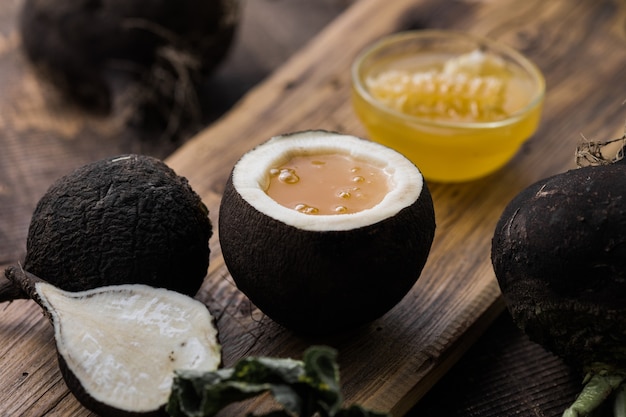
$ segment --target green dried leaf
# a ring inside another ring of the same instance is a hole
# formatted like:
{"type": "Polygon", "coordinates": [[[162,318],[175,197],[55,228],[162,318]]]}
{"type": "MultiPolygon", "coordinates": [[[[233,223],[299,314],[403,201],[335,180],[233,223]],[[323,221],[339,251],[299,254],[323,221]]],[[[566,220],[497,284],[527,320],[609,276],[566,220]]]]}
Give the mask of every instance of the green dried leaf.
{"type": "Polygon", "coordinates": [[[227,405],[270,392],[285,409],[270,412],[266,417],[285,417],[292,416],[309,417],[317,413],[322,417],[381,417],[385,415],[366,410],[358,406],[342,409],[343,398],[340,391],[339,368],[336,361],[337,353],[334,349],[322,346],[313,346],[305,351],[302,361],[281,358],[253,357],[242,359],[232,368],[202,373],[191,371],[178,371],[174,379],[172,391],[167,408],[168,413],[174,417],[211,417],[227,405]]]}

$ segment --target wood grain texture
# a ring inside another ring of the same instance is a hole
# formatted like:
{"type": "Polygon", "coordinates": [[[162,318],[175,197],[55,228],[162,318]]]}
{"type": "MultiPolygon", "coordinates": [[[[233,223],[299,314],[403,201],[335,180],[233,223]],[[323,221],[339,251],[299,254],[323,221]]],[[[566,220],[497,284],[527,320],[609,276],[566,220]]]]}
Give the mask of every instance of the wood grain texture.
{"type": "MultiPolygon", "coordinates": [[[[403,29],[432,27],[468,30],[498,39],[520,50],[536,62],[546,75],[548,90],[543,125],[510,165],[495,175],[470,183],[453,185],[431,184],[438,226],[432,253],[422,276],[410,294],[391,312],[362,331],[325,341],[339,348],[345,392],[349,400],[399,415],[408,411],[485,328],[502,306],[489,261],[490,239],[495,222],[504,206],[520,189],[543,177],[573,167],[573,152],[582,132],[592,132],[595,138],[619,136],[623,129],[623,90],[618,87],[625,74],[624,61],[623,11],[616,2],[584,2],[573,5],[568,2],[463,2],[459,3],[398,1],[391,3],[362,0],[337,19],[310,44],[246,97],[222,120],[203,132],[167,159],[168,163],[188,178],[201,194],[217,202],[230,168],[244,151],[274,135],[297,130],[320,128],[367,136],[351,111],[349,99],[349,67],[352,59],[363,47],[384,34],[403,29]],[[601,61],[602,69],[591,69],[588,63],[601,61]]],[[[244,354],[296,356],[312,341],[299,339],[275,325],[251,306],[250,320],[225,318],[217,323],[225,330],[224,351],[227,364],[244,354]],[[231,344],[227,337],[253,333],[250,341],[231,344]]],[[[208,276],[208,284],[229,278],[226,269],[219,263],[208,276]]],[[[238,304],[247,302],[230,283],[232,292],[228,297],[238,304]]],[[[210,307],[216,302],[208,289],[205,300],[210,307]]],[[[218,205],[211,205],[214,216],[218,205]]]]}
{"type": "MultiPolygon", "coordinates": [[[[463,357],[420,402],[407,413],[406,417],[496,417],[509,416],[532,417],[561,417],[564,409],[570,404],[581,389],[582,376],[568,367],[558,358],[546,351],[540,346],[528,341],[527,337],[513,324],[508,313],[503,312],[487,331],[463,357]]],[[[612,413],[601,414],[602,417],[613,417],[612,413]]]]}
{"type": "MultiPolygon", "coordinates": [[[[97,117],[71,105],[48,84],[36,76],[21,54],[17,20],[23,0],[8,0],[3,2],[0,12],[0,270],[23,260],[29,221],[36,203],[53,181],[81,165],[104,157],[133,152],[164,158],[189,138],[183,135],[176,141],[159,138],[159,131],[138,129],[130,125],[124,107],[118,106],[110,117],[97,117]]],[[[352,0],[257,0],[245,3],[239,33],[229,57],[201,90],[205,123],[209,123],[226,111],[253,85],[263,80],[269,73],[297,50],[338,14],[351,4],[352,0]],[[275,24],[276,19],[290,23],[280,27],[275,24]]],[[[77,416],[92,416],[76,400],[66,387],[57,366],[52,329],[35,304],[27,300],[0,304],[0,417],[77,416]]]]}
{"type": "MultiPolygon", "coordinates": [[[[438,226],[432,254],[421,277],[411,293],[390,313],[366,328],[328,340],[301,339],[274,324],[237,291],[221,258],[217,234],[211,241],[213,253],[207,279],[199,296],[217,317],[227,366],[243,355],[261,354],[299,357],[308,344],[324,342],[339,348],[343,385],[347,400],[400,415],[408,411],[479,337],[503,308],[489,261],[490,237],[500,212],[514,194],[529,183],[573,166],[573,150],[582,135],[596,139],[620,136],[623,132],[626,67],[625,3],[606,0],[503,1],[359,0],[280,68],[237,103],[233,110],[207,129],[202,131],[167,159],[170,166],[190,180],[192,186],[200,193],[216,221],[222,187],[231,168],[244,151],[274,135],[302,129],[321,128],[366,136],[349,103],[349,64],[358,51],[381,35],[405,29],[440,28],[466,30],[490,36],[515,47],[535,61],[546,76],[548,89],[541,128],[509,165],[495,175],[470,183],[453,185],[431,184],[438,226]]],[[[13,67],[10,78],[1,86],[8,100],[0,107],[3,148],[0,159],[3,174],[0,178],[0,199],[3,221],[0,228],[0,265],[20,260],[30,212],[41,193],[58,173],[103,155],[125,151],[168,154],[167,148],[137,139],[111,121],[95,120],[70,109],[50,114],[50,98],[35,100],[42,91],[36,80],[13,67]],[[85,137],[110,138],[123,135],[105,146],[89,148],[85,137]],[[32,141],[29,155],[22,154],[24,141],[32,141]],[[28,100],[18,100],[27,91],[28,100]]],[[[3,383],[11,389],[0,390],[0,415],[49,415],[90,416],[67,391],[57,369],[51,330],[32,302],[18,301],[0,306],[0,366],[3,383]]],[[[516,396],[510,404],[494,409],[508,412],[484,415],[548,415],[557,408],[547,398],[541,407],[515,402],[516,396]]],[[[15,36],[10,30],[4,34],[3,65],[21,67],[15,36]]],[[[255,402],[246,404],[247,409],[262,408],[255,402]]],[[[235,408],[224,415],[236,415],[243,409],[235,408]]]]}

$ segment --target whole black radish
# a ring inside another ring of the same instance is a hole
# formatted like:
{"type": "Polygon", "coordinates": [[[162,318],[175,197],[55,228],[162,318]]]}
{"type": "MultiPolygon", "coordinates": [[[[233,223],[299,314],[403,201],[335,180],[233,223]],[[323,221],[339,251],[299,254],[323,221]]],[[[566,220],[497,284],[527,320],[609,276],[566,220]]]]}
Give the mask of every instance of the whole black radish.
{"type": "Polygon", "coordinates": [[[492,264],[504,298],[514,321],[529,337],[563,359],[566,363],[585,374],[585,389],[565,412],[567,417],[591,415],[607,397],[614,398],[618,417],[626,414],[626,404],[623,384],[626,377],[626,166],[621,159],[626,137],[598,144],[587,144],[578,151],[579,167],[541,180],[520,192],[506,207],[496,227],[492,243],[492,264]],[[618,151],[609,157],[603,153],[618,144],[618,151]]]}
{"type": "Polygon", "coordinates": [[[49,81],[67,96],[84,108],[107,114],[111,111],[117,92],[130,90],[126,86],[131,79],[137,102],[160,109],[166,114],[182,110],[195,111],[197,86],[225,57],[231,45],[240,17],[238,0],[26,0],[20,14],[19,30],[25,55],[41,76],[49,81]]]}
{"type": "MultiPolygon", "coordinates": [[[[208,209],[185,177],[180,176],[159,159],[142,154],[125,154],[101,159],[81,166],[55,181],[37,203],[29,227],[23,269],[66,291],[82,291],[109,285],[140,284],[166,288],[192,296],[199,290],[206,275],[210,256],[209,240],[213,231],[208,209]]],[[[27,296],[0,276],[0,303],[27,296]]]]}

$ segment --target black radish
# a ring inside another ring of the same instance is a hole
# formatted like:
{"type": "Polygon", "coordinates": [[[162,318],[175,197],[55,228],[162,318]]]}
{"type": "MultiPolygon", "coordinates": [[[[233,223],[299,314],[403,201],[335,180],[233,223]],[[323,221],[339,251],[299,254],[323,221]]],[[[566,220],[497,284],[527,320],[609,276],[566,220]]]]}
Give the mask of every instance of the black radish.
{"type": "Polygon", "coordinates": [[[626,137],[603,143],[586,143],[578,152],[578,168],[543,179],[520,192],[506,207],[496,227],[492,243],[492,261],[495,273],[512,318],[531,340],[540,344],[586,376],[583,392],[565,412],[564,417],[589,416],[608,398],[615,398],[616,416],[626,416],[624,382],[626,378],[626,165],[621,161],[626,137]]]}

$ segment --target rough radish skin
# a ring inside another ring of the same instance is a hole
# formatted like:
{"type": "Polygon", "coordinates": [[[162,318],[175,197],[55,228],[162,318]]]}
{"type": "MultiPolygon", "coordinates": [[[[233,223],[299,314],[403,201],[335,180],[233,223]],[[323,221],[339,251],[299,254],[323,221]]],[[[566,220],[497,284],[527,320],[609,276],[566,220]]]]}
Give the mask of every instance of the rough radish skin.
{"type": "MultiPolygon", "coordinates": [[[[184,177],[179,176],[161,160],[144,155],[127,154],[103,159],[84,165],[54,182],[37,204],[29,226],[24,269],[66,291],[79,291],[114,284],[142,284],[170,289],[192,296],[198,291],[207,272],[210,254],[209,241],[213,232],[208,210],[184,177]]],[[[23,297],[21,293],[0,276],[0,302],[23,297]]]]}
{"type": "Polygon", "coordinates": [[[324,131],[302,131],[274,137],[245,154],[236,164],[226,185],[220,207],[219,228],[220,243],[225,262],[236,284],[260,310],[277,322],[298,333],[320,335],[353,329],[380,317],[401,301],[418,279],[427,260],[436,228],[433,202],[428,188],[418,168],[406,158],[390,148],[352,136],[324,131]],[[392,186],[381,202],[369,209],[349,214],[311,215],[283,206],[271,198],[266,192],[270,168],[293,155],[316,155],[326,153],[337,153],[373,163],[389,171],[392,186]]]}
{"type": "MultiPolygon", "coordinates": [[[[525,189],[508,204],[497,225],[492,242],[492,263],[503,295],[514,321],[533,340],[562,358],[573,367],[588,375],[589,381],[584,393],[566,412],[565,416],[582,416],[597,406],[602,398],[620,387],[626,373],[626,166],[621,163],[601,166],[592,166],[571,170],[540,181],[525,189]]],[[[622,413],[626,413],[626,407],[622,406],[622,413]]]]}

